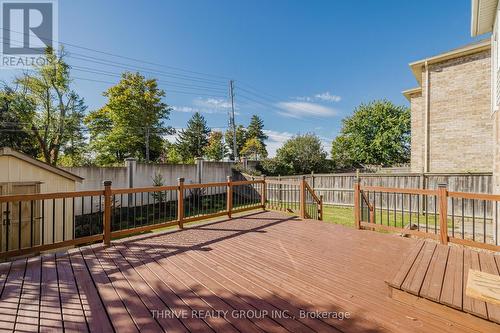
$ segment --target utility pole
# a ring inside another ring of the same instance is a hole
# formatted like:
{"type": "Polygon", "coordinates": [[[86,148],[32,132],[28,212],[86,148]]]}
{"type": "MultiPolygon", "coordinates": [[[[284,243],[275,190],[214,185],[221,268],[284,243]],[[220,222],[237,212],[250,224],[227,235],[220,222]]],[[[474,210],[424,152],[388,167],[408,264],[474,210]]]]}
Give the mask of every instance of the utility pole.
{"type": "Polygon", "coordinates": [[[233,150],[234,160],[238,162],[238,153],[237,149],[236,130],[235,120],[234,105],[234,81],[230,79],[229,84],[229,89],[231,101],[230,127],[231,126],[232,127],[233,137],[233,150]]]}

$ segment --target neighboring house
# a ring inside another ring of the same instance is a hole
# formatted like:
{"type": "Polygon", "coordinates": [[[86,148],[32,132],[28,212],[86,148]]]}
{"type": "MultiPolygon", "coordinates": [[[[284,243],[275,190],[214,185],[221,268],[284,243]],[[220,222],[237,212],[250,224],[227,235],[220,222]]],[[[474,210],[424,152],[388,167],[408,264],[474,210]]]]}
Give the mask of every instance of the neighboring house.
{"type": "Polygon", "coordinates": [[[493,137],[494,145],[492,165],[493,175],[493,193],[500,193],[500,116],[498,111],[500,107],[500,52],[499,47],[500,29],[498,19],[498,0],[472,0],[471,5],[471,35],[474,37],[487,33],[491,33],[490,37],[491,41],[492,56],[490,76],[491,88],[491,98],[490,103],[491,121],[493,125],[493,137]]]}
{"type": "Polygon", "coordinates": [[[493,126],[490,109],[491,101],[491,46],[488,38],[432,57],[409,63],[419,87],[402,92],[410,102],[411,108],[411,172],[447,173],[458,172],[491,172],[493,156],[493,126]]]}
{"type": "MultiPolygon", "coordinates": [[[[21,225],[21,247],[29,247],[32,238],[34,245],[40,245],[42,234],[42,215],[44,219],[43,230],[45,242],[52,242],[52,229],[55,225],[55,240],[62,240],[63,206],[62,201],[67,199],[45,200],[42,211],[42,201],[22,201],[9,205],[0,202],[1,225],[0,230],[0,251],[19,249],[19,225],[21,225]]],[[[10,148],[0,148],[0,195],[17,195],[75,191],[77,182],[82,182],[82,177],[40,161],[10,148]]],[[[66,239],[72,238],[73,232],[73,215],[72,206],[68,200],[64,208],[66,239]]]]}

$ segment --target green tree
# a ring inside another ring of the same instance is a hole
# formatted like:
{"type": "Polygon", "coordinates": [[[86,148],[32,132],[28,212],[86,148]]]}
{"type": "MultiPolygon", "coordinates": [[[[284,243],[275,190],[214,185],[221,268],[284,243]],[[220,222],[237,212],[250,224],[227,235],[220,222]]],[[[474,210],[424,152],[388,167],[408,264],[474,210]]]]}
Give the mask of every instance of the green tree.
{"type": "Polygon", "coordinates": [[[81,123],[86,109],[83,99],[70,87],[70,69],[64,60],[64,53],[63,49],[58,56],[52,48],[47,48],[45,55],[47,61],[44,65],[35,67],[34,71],[26,72],[21,76],[16,78],[15,82],[24,98],[24,107],[19,110],[18,119],[22,122],[25,129],[32,132],[37,142],[41,157],[49,164],[56,165],[62,154],[70,155],[75,152],[70,149],[72,141],[78,140],[77,144],[81,149],[84,145],[81,123]]]}
{"type": "Polygon", "coordinates": [[[205,156],[210,160],[217,161],[221,161],[225,157],[227,153],[227,149],[223,142],[223,133],[219,131],[212,131],[208,140],[208,144],[205,148],[205,156]]]}
{"type": "Polygon", "coordinates": [[[171,109],[163,100],[165,92],[158,87],[156,79],[147,79],[139,73],[126,72],[122,74],[120,82],[103,93],[108,100],[105,106],[98,110],[91,112],[85,121],[90,130],[92,150],[97,154],[96,160],[99,165],[110,165],[121,163],[126,157],[134,157],[144,161],[157,160],[160,156],[163,149],[163,142],[162,135],[173,133],[173,129],[165,124],[169,117],[171,109]]]}
{"type": "Polygon", "coordinates": [[[177,145],[166,140],[165,139],[164,148],[164,157],[162,161],[167,163],[174,164],[178,164],[182,163],[182,159],[177,147],[177,145]]]}
{"type": "Polygon", "coordinates": [[[288,140],[277,150],[276,159],[281,163],[288,166],[289,169],[295,174],[303,174],[313,172],[311,171],[318,172],[324,171],[326,164],[326,153],[323,149],[320,139],[315,134],[305,134],[296,136],[288,140]]]}
{"type": "Polygon", "coordinates": [[[184,162],[192,161],[197,157],[202,157],[204,154],[204,150],[208,143],[208,137],[210,132],[205,119],[200,113],[196,112],[188,122],[186,128],[180,132],[176,142],[177,148],[184,162]]]}
{"type": "Polygon", "coordinates": [[[39,156],[40,152],[36,138],[30,129],[22,121],[22,115],[26,109],[28,109],[32,107],[26,99],[8,86],[5,86],[0,92],[0,147],[10,147],[36,158],[39,156]]]}
{"type": "Polygon", "coordinates": [[[260,148],[258,153],[261,158],[267,157],[267,153],[265,141],[269,138],[264,132],[264,124],[262,119],[258,115],[253,115],[251,119],[250,123],[247,129],[246,141],[256,138],[259,141],[262,148],[260,148]]]}
{"type": "Polygon", "coordinates": [[[254,138],[249,138],[245,143],[241,150],[241,156],[244,156],[252,158],[255,160],[258,160],[267,156],[267,152],[264,145],[263,144],[257,137],[252,137],[254,138]]]}
{"type": "Polygon", "coordinates": [[[411,128],[410,111],[407,107],[395,105],[387,100],[377,100],[366,104],[362,104],[355,109],[353,115],[344,119],[342,128],[339,135],[333,140],[331,153],[332,159],[336,168],[351,168],[366,165],[381,165],[388,166],[400,163],[408,163],[410,156],[410,132],[411,128]]]}
{"type": "MultiPolygon", "coordinates": [[[[246,141],[247,137],[247,132],[244,126],[239,124],[236,128],[236,144],[238,152],[238,156],[242,155],[241,154],[241,150],[243,147],[246,141]]],[[[231,129],[229,129],[225,134],[225,139],[227,147],[228,145],[229,151],[229,158],[234,161],[233,140],[233,133],[231,129]]]]}

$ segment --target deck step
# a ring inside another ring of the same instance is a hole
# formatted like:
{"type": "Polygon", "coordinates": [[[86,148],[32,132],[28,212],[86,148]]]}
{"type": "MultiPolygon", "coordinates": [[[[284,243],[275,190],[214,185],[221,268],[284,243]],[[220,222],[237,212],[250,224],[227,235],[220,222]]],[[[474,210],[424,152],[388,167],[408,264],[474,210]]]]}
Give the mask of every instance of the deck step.
{"type": "MultiPolygon", "coordinates": [[[[448,246],[429,241],[423,241],[416,244],[404,259],[399,269],[395,271],[391,279],[387,280],[392,296],[396,294],[401,298],[410,299],[409,296],[401,296],[401,292],[408,293],[419,299],[424,299],[441,304],[459,311],[465,312],[495,323],[500,324],[500,304],[483,297],[475,297],[473,293],[466,293],[469,271],[472,270],[476,272],[489,274],[489,278],[494,277],[500,279],[500,256],[490,252],[478,251],[457,246],[448,246]]],[[[489,288],[490,296],[500,298],[500,294],[495,288],[489,288]]]]}

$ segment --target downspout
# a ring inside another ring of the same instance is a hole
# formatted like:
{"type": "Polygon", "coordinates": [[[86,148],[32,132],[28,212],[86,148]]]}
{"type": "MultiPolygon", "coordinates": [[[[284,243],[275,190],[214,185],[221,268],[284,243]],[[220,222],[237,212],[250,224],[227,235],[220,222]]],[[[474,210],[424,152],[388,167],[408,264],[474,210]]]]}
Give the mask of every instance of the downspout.
{"type": "Polygon", "coordinates": [[[425,95],[425,100],[424,123],[424,163],[423,172],[428,174],[429,170],[429,129],[430,107],[430,76],[428,64],[428,61],[426,60],[424,65],[426,78],[425,79],[426,84],[425,95]]]}

